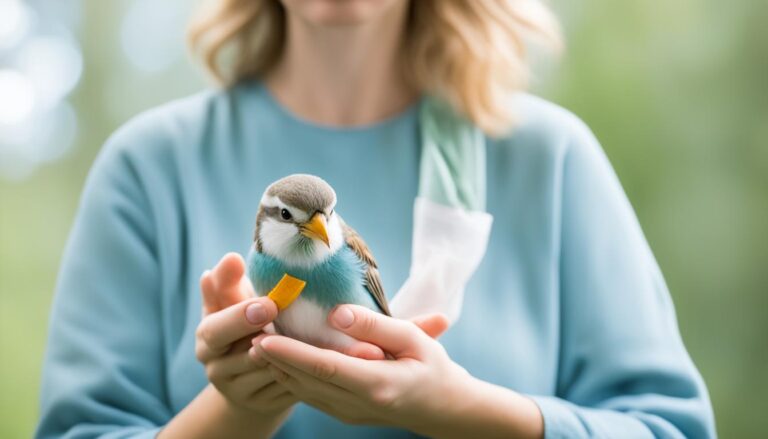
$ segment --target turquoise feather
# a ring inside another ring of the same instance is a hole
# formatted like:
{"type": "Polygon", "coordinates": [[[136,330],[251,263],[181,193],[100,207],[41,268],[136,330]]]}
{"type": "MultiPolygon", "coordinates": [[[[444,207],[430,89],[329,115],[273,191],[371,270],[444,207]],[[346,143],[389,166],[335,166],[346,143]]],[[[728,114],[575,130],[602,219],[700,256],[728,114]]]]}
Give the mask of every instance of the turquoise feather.
{"type": "Polygon", "coordinates": [[[348,247],[344,246],[318,265],[310,268],[291,266],[274,257],[252,250],[249,255],[248,262],[248,274],[258,295],[265,296],[270,292],[285,273],[307,282],[301,296],[329,310],[338,304],[347,303],[361,305],[378,312],[382,312],[365,286],[364,265],[357,255],[348,247]]]}

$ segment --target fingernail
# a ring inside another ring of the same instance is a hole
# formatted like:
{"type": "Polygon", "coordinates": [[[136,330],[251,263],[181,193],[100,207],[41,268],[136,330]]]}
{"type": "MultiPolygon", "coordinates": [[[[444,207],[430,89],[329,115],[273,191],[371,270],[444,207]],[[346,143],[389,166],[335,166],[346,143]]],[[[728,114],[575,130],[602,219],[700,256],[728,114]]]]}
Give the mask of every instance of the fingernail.
{"type": "Polygon", "coordinates": [[[332,318],[334,322],[338,327],[343,328],[348,328],[353,324],[354,320],[354,315],[350,309],[346,307],[342,306],[335,310],[332,318]]]}
{"type": "Polygon", "coordinates": [[[269,357],[269,353],[267,352],[268,346],[267,348],[265,341],[270,337],[265,337],[261,339],[259,343],[259,347],[261,348],[261,351],[265,357],[269,357]]]}
{"type": "Polygon", "coordinates": [[[257,325],[265,323],[267,318],[267,314],[265,309],[263,305],[259,303],[253,303],[246,308],[246,317],[248,321],[252,324],[257,325]]]}

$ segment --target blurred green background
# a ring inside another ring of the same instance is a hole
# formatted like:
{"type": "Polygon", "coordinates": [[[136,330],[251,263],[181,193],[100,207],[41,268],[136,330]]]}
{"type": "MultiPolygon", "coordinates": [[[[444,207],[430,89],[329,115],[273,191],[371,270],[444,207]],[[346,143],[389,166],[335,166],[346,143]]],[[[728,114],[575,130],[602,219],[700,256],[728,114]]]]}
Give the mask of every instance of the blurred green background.
{"type": "MultiPolygon", "coordinates": [[[[539,62],[533,90],[581,115],[600,139],[618,173],[669,283],[685,343],[709,386],[720,435],[727,438],[763,437],[768,429],[768,377],[768,154],[768,2],[697,0],[660,1],[555,0],[553,6],[563,21],[568,47],[560,62],[539,62]]],[[[28,142],[18,133],[0,129],[0,438],[30,437],[37,417],[37,398],[49,307],[58,265],[88,169],[105,138],[126,119],[140,111],[205,87],[203,77],[184,55],[183,27],[194,2],[181,0],[88,1],[42,0],[23,2],[29,23],[27,35],[58,35],[70,43],[69,57],[58,61],[80,80],[71,93],[61,88],[56,131],[40,134],[44,122],[30,123],[28,142]]],[[[4,75],[25,49],[10,49],[9,10],[18,1],[0,0],[0,78],[14,87],[0,85],[0,128],[17,114],[6,110],[25,103],[17,76],[4,75]]],[[[38,58],[37,77],[60,79],[60,70],[44,65],[57,59],[53,56],[38,58]]]]}

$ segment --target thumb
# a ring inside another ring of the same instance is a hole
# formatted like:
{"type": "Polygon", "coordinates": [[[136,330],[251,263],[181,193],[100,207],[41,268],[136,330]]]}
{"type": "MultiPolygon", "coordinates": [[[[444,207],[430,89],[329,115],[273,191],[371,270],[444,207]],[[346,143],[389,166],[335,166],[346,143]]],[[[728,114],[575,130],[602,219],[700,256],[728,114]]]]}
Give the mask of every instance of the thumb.
{"type": "Polygon", "coordinates": [[[200,283],[203,301],[204,314],[213,313],[240,302],[253,296],[253,290],[249,280],[245,276],[245,261],[238,253],[227,253],[213,269],[205,272],[201,278],[200,283]]]}
{"type": "Polygon", "coordinates": [[[442,335],[449,327],[449,322],[446,316],[440,313],[435,313],[433,314],[421,315],[411,319],[411,321],[429,336],[434,339],[436,339],[442,335]]]}

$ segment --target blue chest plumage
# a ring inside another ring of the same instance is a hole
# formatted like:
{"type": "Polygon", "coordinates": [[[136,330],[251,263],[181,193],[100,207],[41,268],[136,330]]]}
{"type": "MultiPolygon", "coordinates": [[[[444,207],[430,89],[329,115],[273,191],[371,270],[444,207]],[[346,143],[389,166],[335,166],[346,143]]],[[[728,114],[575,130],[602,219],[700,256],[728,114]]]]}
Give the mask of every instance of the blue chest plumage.
{"type": "Polygon", "coordinates": [[[282,277],[286,273],[292,276],[306,281],[306,285],[300,296],[314,302],[324,308],[329,309],[341,303],[351,303],[365,306],[371,309],[379,311],[374,300],[364,285],[364,266],[358,256],[348,247],[343,247],[319,264],[310,268],[291,266],[271,256],[251,250],[248,260],[248,274],[258,295],[263,296],[269,293],[282,277]]]}

